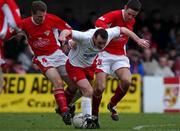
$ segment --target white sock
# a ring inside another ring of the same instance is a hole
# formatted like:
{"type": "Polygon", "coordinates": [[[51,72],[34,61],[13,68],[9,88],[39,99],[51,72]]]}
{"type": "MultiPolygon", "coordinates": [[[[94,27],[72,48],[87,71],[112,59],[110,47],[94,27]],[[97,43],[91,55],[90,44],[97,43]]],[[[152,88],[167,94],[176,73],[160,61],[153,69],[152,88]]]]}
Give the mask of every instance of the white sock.
{"type": "Polygon", "coordinates": [[[83,115],[83,116],[87,114],[91,116],[92,116],[92,109],[91,98],[87,97],[84,97],[83,95],[81,102],[81,107],[83,115]]]}

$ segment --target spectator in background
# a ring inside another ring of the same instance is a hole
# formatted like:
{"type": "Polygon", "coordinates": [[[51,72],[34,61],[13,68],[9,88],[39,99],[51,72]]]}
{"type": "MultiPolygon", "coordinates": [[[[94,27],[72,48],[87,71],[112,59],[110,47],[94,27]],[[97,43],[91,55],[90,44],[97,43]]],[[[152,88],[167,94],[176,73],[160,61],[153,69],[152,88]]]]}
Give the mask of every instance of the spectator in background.
{"type": "Polygon", "coordinates": [[[168,26],[169,38],[170,45],[171,44],[175,44],[176,42],[176,28],[177,30],[180,26],[180,19],[179,14],[173,14],[170,19],[167,26],[168,26]]]}
{"type": "Polygon", "coordinates": [[[156,44],[157,42],[158,47],[158,51],[163,53],[165,52],[163,52],[166,47],[167,47],[168,35],[166,32],[167,32],[166,28],[165,27],[165,23],[161,16],[161,14],[160,10],[156,9],[158,10],[153,10],[152,12],[152,16],[151,20],[152,20],[150,23],[150,28],[152,35],[152,39],[156,44]]]}
{"type": "Polygon", "coordinates": [[[168,53],[168,58],[174,60],[176,59],[177,55],[177,53],[175,45],[172,45],[170,46],[166,49],[167,54],[166,52],[167,55],[168,53]]]}
{"type": "Polygon", "coordinates": [[[130,58],[130,70],[132,74],[139,74],[143,77],[145,73],[144,74],[144,69],[143,65],[141,61],[141,56],[139,52],[134,50],[132,53],[132,54],[130,58]]]}
{"type": "Polygon", "coordinates": [[[166,57],[163,55],[159,57],[158,63],[158,67],[155,69],[154,70],[154,75],[156,76],[169,77],[173,77],[174,75],[174,74],[171,69],[171,68],[167,66],[167,59],[168,61],[167,57],[166,57]]]}
{"type": "Polygon", "coordinates": [[[18,56],[18,62],[20,62],[25,70],[26,72],[31,73],[40,73],[40,71],[38,67],[37,65],[36,67],[36,65],[32,63],[32,59],[34,54],[30,47],[29,45],[28,47],[28,41],[27,43],[26,39],[22,39],[19,43],[22,45],[23,43],[26,44],[26,48],[23,48],[18,56]]]}
{"type": "Polygon", "coordinates": [[[180,28],[176,30],[176,41],[175,46],[178,57],[180,54],[180,28]]]}
{"type": "Polygon", "coordinates": [[[150,43],[150,48],[153,47],[157,47],[157,43],[155,43],[152,39],[152,33],[150,31],[148,26],[143,26],[140,31],[139,34],[140,35],[145,39],[149,40],[151,44],[150,43]]]}
{"type": "Polygon", "coordinates": [[[175,76],[176,76],[180,77],[180,56],[178,56],[175,61],[174,63],[173,70],[175,74],[175,76]]]}
{"type": "Polygon", "coordinates": [[[150,49],[144,49],[143,54],[143,59],[142,60],[144,61],[142,61],[144,69],[145,76],[146,75],[150,75],[150,76],[154,74],[154,69],[156,69],[158,65],[158,61],[157,63],[156,59],[153,58],[152,54],[152,50],[150,49]]]}
{"type": "Polygon", "coordinates": [[[27,72],[23,69],[22,62],[18,60],[18,58],[22,51],[25,50],[26,46],[24,43],[21,42],[23,41],[19,42],[14,38],[13,38],[10,40],[5,42],[4,47],[4,55],[6,63],[2,66],[3,70],[3,72],[8,73],[23,73],[27,72]]]}
{"type": "Polygon", "coordinates": [[[136,23],[134,29],[135,32],[139,32],[137,31],[143,28],[143,27],[148,25],[148,21],[146,12],[143,10],[141,10],[136,19],[136,23]]]}
{"type": "Polygon", "coordinates": [[[80,24],[76,19],[73,14],[73,10],[70,8],[66,8],[64,11],[64,16],[62,17],[64,21],[66,21],[72,28],[76,30],[80,30],[81,29],[81,25],[80,24]]]}
{"type": "Polygon", "coordinates": [[[168,58],[167,61],[167,65],[173,72],[174,62],[175,64],[175,59],[172,59],[168,58]]]}

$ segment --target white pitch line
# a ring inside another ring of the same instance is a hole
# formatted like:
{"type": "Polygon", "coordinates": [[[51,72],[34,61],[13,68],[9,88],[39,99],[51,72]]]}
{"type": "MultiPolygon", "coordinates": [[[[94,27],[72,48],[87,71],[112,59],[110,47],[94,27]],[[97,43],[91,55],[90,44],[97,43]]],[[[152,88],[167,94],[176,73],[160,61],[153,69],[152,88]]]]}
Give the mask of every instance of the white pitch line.
{"type": "Polygon", "coordinates": [[[135,130],[141,130],[141,129],[146,127],[150,127],[150,125],[140,125],[132,128],[135,130]]]}
{"type": "Polygon", "coordinates": [[[176,124],[162,124],[158,125],[141,125],[133,127],[134,130],[140,130],[147,127],[158,127],[156,128],[161,127],[172,126],[176,126],[176,124]]]}

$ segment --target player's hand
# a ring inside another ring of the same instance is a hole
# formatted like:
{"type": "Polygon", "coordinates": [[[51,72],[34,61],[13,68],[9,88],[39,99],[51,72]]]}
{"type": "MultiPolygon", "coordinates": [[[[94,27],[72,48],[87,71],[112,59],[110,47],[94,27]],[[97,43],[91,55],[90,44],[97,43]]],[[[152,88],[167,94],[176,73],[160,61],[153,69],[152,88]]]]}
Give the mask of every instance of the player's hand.
{"type": "Polygon", "coordinates": [[[149,48],[150,46],[150,42],[148,40],[144,39],[139,39],[137,42],[138,45],[144,48],[149,48]]]}
{"type": "Polygon", "coordinates": [[[76,48],[76,42],[74,40],[70,39],[68,42],[69,49],[76,48]]]}
{"type": "Polygon", "coordinates": [[[60,35],[58,39],[63,43],[65,43],[67,40],[67,38],[61,35],[60,35]]]}

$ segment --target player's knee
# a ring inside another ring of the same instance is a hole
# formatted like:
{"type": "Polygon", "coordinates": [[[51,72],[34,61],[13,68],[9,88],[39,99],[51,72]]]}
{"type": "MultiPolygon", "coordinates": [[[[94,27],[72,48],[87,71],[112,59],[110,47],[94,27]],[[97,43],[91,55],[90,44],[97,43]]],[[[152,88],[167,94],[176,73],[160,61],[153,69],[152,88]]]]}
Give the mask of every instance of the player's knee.
{"type": "Polygon", "coordinates": [[[93,88],[83,88],[81,91],[83,95],[84,96],[88,97],[92,97],[93,93],[93,88]]]}
{"type": "Polygon", "coordinates": [[[102,93],[105,89],[106,88],[106,84],[101,81],[97,81],[96,86],[96,90],[102,93]]]}
{"type": "Polygon", "coordinates": [[[131,84],[131,79],[122,79],[121,81],[123,84],[124,85],[129,87],[131,84]]]}
{"type": "Polygon", "coordinates": [[[129,87],[131,84],[131,79],[122,79],[121,82],[122,88],[124,93],[126,93],[128,91],[129,87]]]}
{"type": "Polygon", "coordinates": [[[88,88],[87,94],[90,98],[93,94],[93,88],[88,88]]]}
{"type": "Polygon", "coordinates": [[[102,87],[104,88],[97,88],[99,87],[95,88],[94,93],[95,96],[101,96],[105,88],[105,86],[102,87]]]}
{"type": "Polygon", "coordinates": [[[57,88],[63,88],[63,81],[59,79],[57,79],[53,81],[54,87],[57,88]]]}

